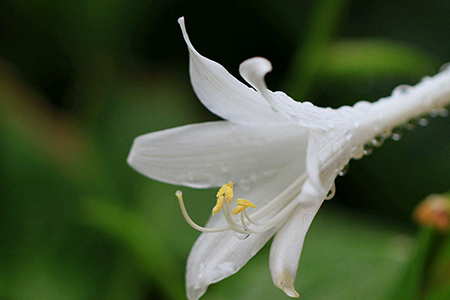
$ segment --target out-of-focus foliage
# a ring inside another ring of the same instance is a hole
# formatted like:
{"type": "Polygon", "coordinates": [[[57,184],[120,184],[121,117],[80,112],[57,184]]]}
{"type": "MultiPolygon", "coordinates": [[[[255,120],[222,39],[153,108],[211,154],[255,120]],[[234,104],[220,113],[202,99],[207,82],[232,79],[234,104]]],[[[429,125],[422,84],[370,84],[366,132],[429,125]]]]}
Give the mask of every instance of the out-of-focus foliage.
{"type": "MultiPolygon", "coordinates": [[[[187,51],[175,20],[183,14],[193,42],[201,53],[221,63],[236,76],[239,62],[254,55],[265,56],[272,61],[275,70],[266,79],[273,90],[285,88],[299,100],[308,100],[324,106],[350,105],[361,99],[372,101],[389,94],[396,85],[417,83],[421,77],[435,73],[440,64],[450,60],[449,20],[450,3],[437,0],[323,1],[271,0],[256,1],[156,0],[108,1],[5,0],[0,3],[0,297],[9,300],[90,299],[184,299],[183,276],[187,255],[198,234],[184,223],[174,196],[177,188],[147,179],[130,169],[125,160],[134,137],[143,133],[186,124],[216,119],[197,100],[189,83],[187,51]]],[[[430,126],[406,134],[401,142],[388,142],[371,156],[351,164],[350,174],[337,180],[338,192],[334,200],[326,203],[313,224],[307,238],[298,276],[298,286],[303,299],[384,299],[404,287],[421,288],[407,299],[449,299],[450,242],[446,235],[420,230],[416,240],[410,215],[414,206],[428,194],[450,189],[450,127],[448,119],[430,119],[430,126]]],[[[284,295],[271,284],[268,269],[268,250],[266,246],[241,272],[210,288],[204,299],[285,299],[284,295]]],[[[200,223],[205,223],[214,203],[214,191],[185,189],[192,217],[200,223]]]]}

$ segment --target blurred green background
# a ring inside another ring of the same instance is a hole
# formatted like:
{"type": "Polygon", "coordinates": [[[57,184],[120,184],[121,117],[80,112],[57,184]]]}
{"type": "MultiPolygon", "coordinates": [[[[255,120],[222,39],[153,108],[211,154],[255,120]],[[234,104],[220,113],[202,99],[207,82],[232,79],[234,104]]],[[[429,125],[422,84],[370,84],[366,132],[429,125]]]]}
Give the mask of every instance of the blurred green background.
{"type": "MultiPolygon", "coordinates": [[[[184,272],[187,255],[198,234],[184,222],[174,196],[177,187],[155,182],[134,172],[125,161],[133,139],[140,134],[181,125],[218,119],[200,104],[189,84],[188,55],[176,19],[183,15],[192,41],[200,53],[220,63],[237,77],[238,64],[249,57],[263,56],[272,61],[275,70],[266,77],[271,90],[283,90],[298,100],[309,100],[318,105],[336,107],[353,104],[362,99],[373,101],[388,94],[399,84],[416,84],[423,76],[435,74],[440,65],[450,60],[450,2],[438,0],[423,1],[265,0],[254,1],[122,0],[2,0],[0,8],[0,300],[147,299],[185,299],[184,272]]],[[[297,279],[297,286],[303,299],[450,299],[450,244],[445,236],[418,229],[411,219],[413,207],[429,194],[446,192],[450,187],[450,119],[431,119],[429,126],[406,134],[400,142],[389,141],[369,157],[351,163],[350,174],[336,180],[337,194],[332,201],[326,202],[315,220],[307,237],[297,279]]],[[[203,299],[288,299],[271,284],[268,268],[268,250],[267,246],[237,274],[210,288],[203,299]]],[[[215,191],[184,189],[191,199],[201,199],[188,205],[192,217],[200,223],[206,222],[214,202],[215,191]]]]}

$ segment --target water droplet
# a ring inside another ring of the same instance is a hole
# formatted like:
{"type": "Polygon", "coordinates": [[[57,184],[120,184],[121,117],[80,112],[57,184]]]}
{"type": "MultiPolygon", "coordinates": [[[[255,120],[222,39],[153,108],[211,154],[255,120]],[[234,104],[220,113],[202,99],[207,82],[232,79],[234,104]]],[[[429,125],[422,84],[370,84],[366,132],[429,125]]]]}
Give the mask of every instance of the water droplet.
{"type": "Polygon", "coordinates": [[[334,196],[336,192],[336,187],[334,181],[331,188],[329,191],[326,196],[325,200],[331,200],[334,196]]]}
{"type": "Polygon", "coordinates": [[[416,128],[417,128],[418,122],[419,124],[419,119],[417,118],[412,118],[414,119],[410,119],[405,125],[405,128],[408,130],[412,130],[416,128]]]}
{"type": "Polygon", "coordinates": [[[391,135],[392,140],[397,141],[401,140],[401,139],[403,135],[403,128],[399,126],[399,127],[394,128],[392,131],[392,137],[391,135]]]}
{"type": "Polygon", "coordinates": [[[448,117],[449,113],[447,109],[445,108],[441,108],[439,111],[439,116],[444,117],[448,117]]]}
{"type": "Polygon", "coordinates": [[[439,114],[437,110],[435,109],[431,109],[429,112],[429,116],[433,118],[436,118],[439,114]]]}
{"type": "Polygon", "coordinates": [[[421,117],[420,119],[419,117],[418,124],[423,127],[424,127],[428,125],[429,123],[428,119],[425,117],[421,117]]]}
{"type": "Polygon", "coordinates": [[[353,155],[352,155],[355,160],[357,160],[361,159],[364,155],[364,148],[361,146],[356,148],[353,151],[353,155]]]}
{"type": "Polygon", "coordinates": [[[355,119],[356,120],[352,120],[353,124],[354,127],[357,128],[360,126],[360,122],[359,121],[355,119]]]}
{"type": "Polygon", "coordinates": [[[351,140],[352,136],[353,135],[351,130],[347,129],[344,134],[345,134],[346,139],[349,141],[351,140]]]}
{"type": "Polygon", "coordinates": [[[382,137],[386,139],[385,140],[391,137],[392,135],[392,129],[391,131],[390,129],[382,133],[382,137]]]}
{"type": "Polygon", "coordinates": [[[385,139],[383,135],[379,135],[375,137],[371,142],[371,144],[375,147],[379,147],[383,146],[383,145],[385,141],[385,139]]]}
{"type": "Polygon", "coordinates": [[[363,149],[363,154],[367,156],[373,153],[374,148],[373,147],[371,144],[366,144],[363,149]]]}
{"type": "Polygon", "coordinates": [[[354,105],[354,108],[360,111],[364,111],[368,110],[371,106],[371,103],[367,101],[363,100],[358,102],[354,105]]]}
{"type": "Polygon", "coordinates": [[[444,64],[440,67],[439,72],[443,72],[449,70],[450,68],[450,62],[444,64]]]}
{"type": "Polygon", "coordinates": [[[391,96],[392,95],[393,97],[403,95],[408,93],[408,90],[412,87],[408,85],[400,85],[393,89],[391,96]]]}
{"type": "Polygon", "coordinates": [[[348,174],[350,167],[349,163],[348,165],[347,163],[338,174],[340,176],[344,176],[348,174]]]}

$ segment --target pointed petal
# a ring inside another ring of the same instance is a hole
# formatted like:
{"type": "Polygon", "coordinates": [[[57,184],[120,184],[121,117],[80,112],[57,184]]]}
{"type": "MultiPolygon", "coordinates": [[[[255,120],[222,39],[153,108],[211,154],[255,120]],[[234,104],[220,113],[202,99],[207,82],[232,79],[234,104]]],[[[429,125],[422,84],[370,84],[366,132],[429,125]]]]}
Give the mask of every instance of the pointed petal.
{"type": "Polygon", "coordinates": [[[294,287],[294,283],[296,276],[300,257],[305,237],[314,217],[322,204],[325,195],[319,195],[314,187],[307,180],[299,200],[300,204],[294,213],[284,225],[276,234],[271,246],[269,264],[272,280],[275,286],[283,290],[289,296],[295,298],[300,297],[294,287]]]}
{"type": "Polygon", "coordinates": [[[147,134],[137,137],[134,142],[127,160],[129,165],[139,172],[151,178],[168,183],[200,188],[220,186],[230,180],[239,185],[250,184],[252,182],[268,175],[274,176],[283,167],[300,158],[304,160],[306,149],[306,130],[301,127],[292,124],[288,126],[276,126],[254,127],[232,124],[226,121],[194,124],[147,134]]]}
{"type": "MultiPolygon", "coordinates": [[[[208,286],[213,283],[217,282],[235,273],[246,264],[249,259],[254,256],[273,234],[276,228],[266,233],[250,235],[246,240],[240,240],[231,232],[227,232],[210,234],[206,233],[201,234],[190,253],[187,266],[186,281],[187,291],[189,299],[197,299],[204,294],[208,286]]],[[[304,171],[304,162],[297,160],[283,169],[278,176],[264,178],[254,183],[249,190],[236,186],[235,191],[236,197],[241,197],[252,200],[259,208],[278,195],[304,171]]],[[[207,225],[208,227],[221,226],[223,222],[223,216],[219,215],[215,215],[210,218],[207,225]]]]}
{"type": "Polygon", "coordinates": [[[285,122],[286,118],[272,110],[268,102],[255,91],[242,83],[230,74],[219,64],[199,54],[195,49],[190,41],[185,27],[184,18],[180,18],[178,21],[181,27],[190,55],[190,71],[191,81],[195,92],[202,103],[213,113],[225,119],[238,123],[271,122],[285,122]]]}

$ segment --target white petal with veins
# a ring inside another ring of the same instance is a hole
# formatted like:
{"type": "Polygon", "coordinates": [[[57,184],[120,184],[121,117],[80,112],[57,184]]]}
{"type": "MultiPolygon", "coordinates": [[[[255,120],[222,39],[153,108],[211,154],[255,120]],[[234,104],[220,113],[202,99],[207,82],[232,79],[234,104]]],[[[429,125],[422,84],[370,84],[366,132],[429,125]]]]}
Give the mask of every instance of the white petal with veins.
{"type": "Polygon", "coordinates": [[[306,130],[294,124],[286,124],[289,126],[270,126],[258,127],[239,125],[224,121],[189,125],[148,134],[137,137],[134,142],[128,158],[128,164],[141,173],[151,178],[174,184],[178,184],[197,188],[216,187],[231,180],[237,183],[251,181],[251,177],[256,177],[271,173],[275,176],[278,171],[286,165],[290,164],[299,156],[304,156],[306,152],[307,134],[306,130]],[[272,155],[275,151],[279,155],[272,155]],[[253,172],[248,172],[249,168],[253,172]]]}

